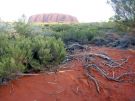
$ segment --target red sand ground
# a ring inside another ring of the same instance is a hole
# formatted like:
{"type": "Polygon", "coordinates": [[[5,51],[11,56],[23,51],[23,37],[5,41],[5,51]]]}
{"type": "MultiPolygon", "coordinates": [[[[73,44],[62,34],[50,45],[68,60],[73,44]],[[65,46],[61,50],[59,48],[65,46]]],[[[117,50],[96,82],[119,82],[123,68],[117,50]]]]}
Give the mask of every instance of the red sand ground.
{"type": "MultiPolygon", "coordinates": [[[[71,68],[64,72],[53,73],[51,74],[43,73],[37,76],[29,76],[20,78],[11,82],[7,85],[3,86],[0,86],[0,101],[135,101],[135,83],[120,83],[106,80],[105,78],[101,76],[97,73],[95,74],[99,82],[101,91],[99,95],[97,92],[94,84],[91,80],[89,84],[88,85],[87,79],[84,75],[84,74],[81,63],[75,61],[65,66],[71,68]]],[[[103,52],[108,54],[115,59],[118,59],[129,56],[129,62],[125,64],[123,69],[121,70],[116,71],[116,75],[117,75],[127,70],[130,71],[130,70],[135,71],[135,52],[131,50],[125,51],[127,50],[122,50],[106,48],[97,48],[95,47],[91,50],[94,51],[99,52],[103,52]]]]}

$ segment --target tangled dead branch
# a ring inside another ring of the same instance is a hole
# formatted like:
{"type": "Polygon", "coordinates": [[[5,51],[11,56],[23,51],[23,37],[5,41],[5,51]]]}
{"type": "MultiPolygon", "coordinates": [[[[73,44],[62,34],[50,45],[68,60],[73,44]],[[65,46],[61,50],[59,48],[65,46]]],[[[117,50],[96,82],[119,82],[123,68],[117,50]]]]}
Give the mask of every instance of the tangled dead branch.
{"type": "MultiPolygon", "coordinates": [[[[71,61],[72,60],[79,58],[81,58],[83,61],[84,72],[86,76],[87,76],[89,80],[92,80],[96,87],[97,92],[100,93],[100,89],[98,80],[95,77],[92,73],[92,71],[93,69],[97,71],[100,75],[104,77],[108,80],[116,82],[122,82],[124,77],[134,75],[135,77],[135,72],[130,72],[122,73],[122,74],[118,76],[114,76],[114,72],[113,71],[113,76],[111,76],[110,77],[109,72],[105,71],[105,69],[104,69],[105,67],[110,69],[117,69],[121,67],[128,62],[129,57],[123,59],[117,60],[111,58],[111,57],[104,53],[86,53],[88,52],[84,53],[85,52],[77,54],[71,55],[71,54],[67,56],[67,60],[71,61]],[[106,65],[104,68],[101,66],[95,61],[98,57],[100,59],[102,64],[106,65]]],[[[69,50],[73,48],[74,46],[73,44],[73,46],[69,48],[69,50]]],[[[79,46],[80,48],[80,45],[79,46]]]]}
{"type": "MultiPolygon", "coordinates": [[[[99,88],[100,88],[97,80],[95,80],[97,79],[93,77],[91,73],[92,69],[94,69],[100,74],[104,77],[108,79],[109,80],[117,82],[122,82],[122,78],[126,76],[134,75],[135,77],[135,72],[133,72],[127,73],[129,72],[125,73],[121,74],[121,75],[116,77],[112,76],[109,76],[107,72],[101,67],[97,65],[97,64],[92,61],[89,61],[89,64],[87,60],[86,62],[87,59],[84,61],[86,61],[84,66],[84,68],[86,76],[88,76],[90,80],[91,80],[95,83],[97,91],[98,91],[99,94],[100,90],[99,88]]],[[[107,64],[106,65],[110,68],[116,68],[121,66],[127,62],[128,61],[128,57],[127,59],[123,59],[116,61],[112,59],[108,56],[101,54],[94,54],[90,53],[89,56],[95,56],[103,59],[104,61],[105,59],[107,64]],[[122,63],[117,63],[120,62],[122,63]]],[[[86,57],[88,58],[88,56],[86,57]]]]}

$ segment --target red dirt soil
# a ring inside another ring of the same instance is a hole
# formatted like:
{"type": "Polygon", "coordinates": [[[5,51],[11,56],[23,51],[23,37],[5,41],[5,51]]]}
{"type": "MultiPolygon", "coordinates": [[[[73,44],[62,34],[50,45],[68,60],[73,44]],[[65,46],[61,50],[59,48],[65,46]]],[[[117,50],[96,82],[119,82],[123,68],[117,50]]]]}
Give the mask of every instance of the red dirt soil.
{"type": "MultiPolygon", "coordinates": [[[[91,80],[88,84],[88,80],[84,73],[81,62],[76,61],[72,61],[74,62],[71,62],[66,65],[61,65],[64,67],[66,66],[68,69],[55,73],[41,73],[40,75],[36,76],[28,76],[22,77],[16,80],[14,80],[7,85],[0,86],[0,101],[135,101],[135,83],[120,83],[112,81],[108,81],[108,80],[97,73],[95,73],[96,77],[99,82],[100,88],[100,94],[97,93],[96,88],[93,82],[91,80]]],[[[121,50],[109,48],[101,48],[93,47],[92,50],[94,52],[103,52],[115,59],[120,59],[124,57],[129,57],[128,63],[126,63],[122,69],[115,71],[117,75],[122,73],[125,71],[135,71],[135,51],[129,50],[121,50]]]]}

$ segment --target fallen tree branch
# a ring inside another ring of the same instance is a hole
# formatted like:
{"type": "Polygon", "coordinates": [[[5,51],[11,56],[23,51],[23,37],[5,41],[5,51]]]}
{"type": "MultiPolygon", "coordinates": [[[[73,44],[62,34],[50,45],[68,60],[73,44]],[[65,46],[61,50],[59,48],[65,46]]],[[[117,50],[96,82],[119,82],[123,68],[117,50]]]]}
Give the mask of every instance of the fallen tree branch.
{"type": "Polygon", "coordinates": [[[18,76],[36,76],[41,74],[30,74],[20,73],[15,74],[18,76]]]}
{"type": "Polygon", "coordinates": [[[127,61],[128,63],[128,58],[124,59],[123,59],[115,61],[111,63],[107,62],[109,63],[103,63],[106,65],[110,67],[111,68],[119,68],[123,66],[123,63],[124,65],[127,61]],[[123,61],[120,63],[118,63],[118,61],[123,61]]]}
{"type": "Polygon", "coordinates": [[[122,77],[127,76],[134,75],[135,77],[135,72],[127,72],[120,75],[121,76],[116,77],[116,80],[120,80],[122,77]]]}
{"type": "Polygon", "coordinates": [[[89,72],[86,68],[85,70],[85,74],[89,79],[93,81],[96,87],[97,92],[100,93],[100,90],[98,82],[89,72]]]}

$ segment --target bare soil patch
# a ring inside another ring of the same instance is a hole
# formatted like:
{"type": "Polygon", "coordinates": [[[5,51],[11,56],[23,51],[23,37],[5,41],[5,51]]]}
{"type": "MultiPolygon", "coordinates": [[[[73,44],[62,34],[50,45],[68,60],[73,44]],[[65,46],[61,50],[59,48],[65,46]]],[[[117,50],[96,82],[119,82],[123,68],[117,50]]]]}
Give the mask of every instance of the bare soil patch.
{"type": "MultiPolygon", "coordinates": [[[[84,75],[84,70],[82,64],[79,60],[75,60],[71,61],[66,64],[61,65],[61,69],[57,72],[56,73],[52,72],[48,73],[41,73],[40,75],[30,76],[25,76],[13,81],[6,85],[0,86],[0,101],[134,101],[135,99],[135,82],[118,82],[110,81],[100,75],[98,72],[94,71],[94,76],[98,79],[100,87],[100,92],[99,94],[96,90],[95,84],[87,78],[85,74],[84,75]]],[[[111,48],[107,48],[101,47],[100,48],[96,47],[92,47],[90,51],[92,52],[99,53],[105,53],[112,57],[112,58],[117,60],[125,57],[129,57],[127,63],[122,66],[124,67],[115,70],[114,68],[113,73],[111,71],[107,70],[109,73],[109,75],[113,75],[117,76],[120,75],[125,72],[129,71],[135,72],[135,51],[133,50],[123,50],[111,48]]],[[[135,77],[128,77],[122,78],[128,80],[130,79],[135,80],[135,77]]],[[[80,52],[80,54],[85,54],[84,52],[80,52]]],[[[96,59],[97,63],[100,61],[96,59]]]]}

